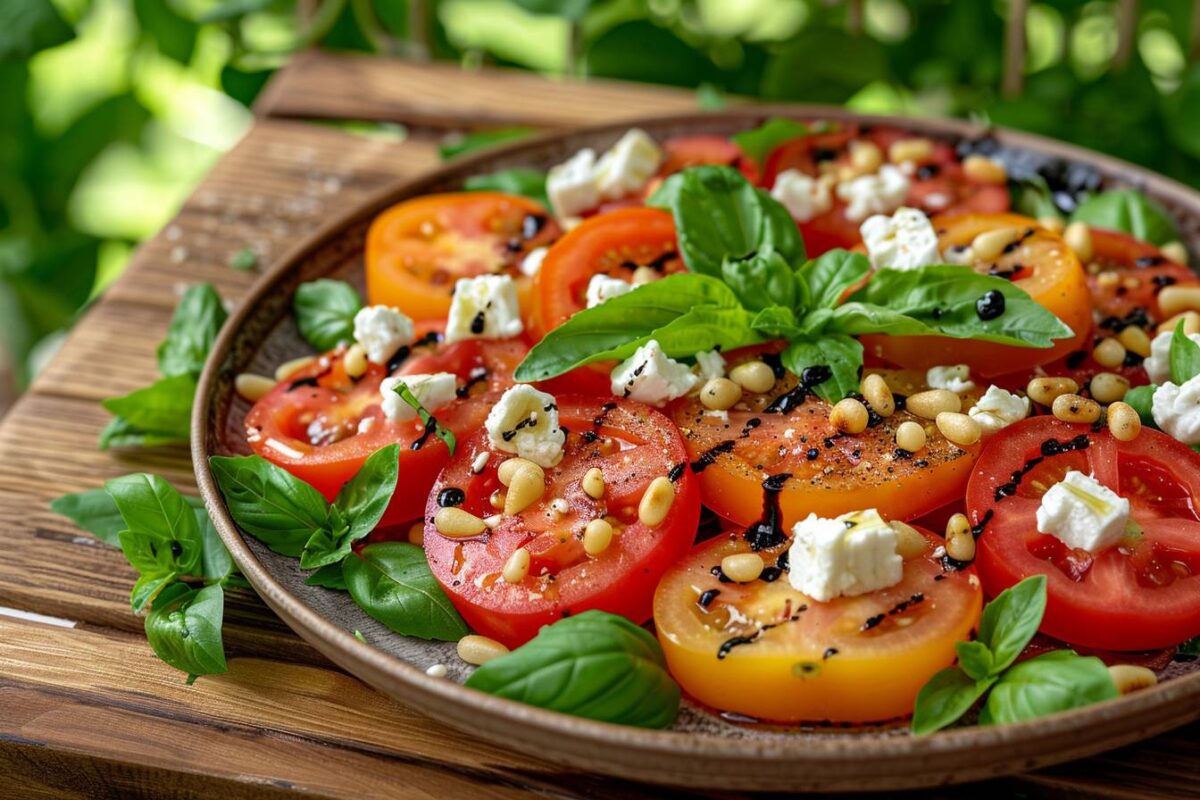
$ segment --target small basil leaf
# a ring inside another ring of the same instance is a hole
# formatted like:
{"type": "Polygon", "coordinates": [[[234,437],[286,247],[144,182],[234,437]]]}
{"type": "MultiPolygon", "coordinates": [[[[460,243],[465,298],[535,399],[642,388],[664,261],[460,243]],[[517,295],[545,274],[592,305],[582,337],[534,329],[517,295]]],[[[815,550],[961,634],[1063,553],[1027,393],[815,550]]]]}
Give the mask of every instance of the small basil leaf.
{"type": "Polygon", "coordinates": [[[105,489],[94,489],[88,491],[64,495],[51,502],[50,507],[53,512],[70,519],[79,527],[109,545],[120,547],[119,534],[126,526],[114,500],[105,489]]]}
{"type": "Polygon", "coordinates": [[[179,434],[144,430],[133,425],[122,417],[114,417],[101,432],[98,444],[99,450],[106,450],[110,448],[124,449],[129,448],[146,448],[163,446],[183,442],[187,440],[179,434]]]}
{"type": "Polygon", "coordinates": [[[197,576],[201,573],[201,561],[204,545],[193,508],[174,487],[160,477],[143,473],[137,473],[108,481],[105,487],[119,510],[127,529],[119,534],[120,545],[128,561],[143,575],[153,577],[170,573],[197,576]]]}
{"type": "Polygon", "coordinates": [[[811,295],[811,302],[814,308],[833,308],[839,303],[844,293],[859,282],[871,272],[870,262],[864,255],[840,249],[833,249],[815,259],[807,261],[797,271],[797,276],[802,283],[806,284],[811,295]]]}
{"type": "Polygon", "coordinates": [[[863,347],[858,341],[848,336],[834,334],[825,336],[818,340],[799,339],[791,342],[781,355],[781,363],[798,376],[809,367],[825,366],[831,370],[831,378],[811,387],[821,399],[831,403],[836,403],[850,393],[858,390],[863,362],[863,347]]]}
{"type": "Polygon", "coordinates": [[[1158,387],[1155,383],[1131,388],[1122,399],[1137,412],[1143,424],[1153,428],[1157,428],[1152,413],[1152,401],[1154,393],[1158,387]]]}
{"type": "Polygon", "coordinates": [[[993,658],[991,674],[996,675],[1011,665],[1036,633],[1044,615],[1046,603],[1046,576],[1036,575],[1025,579],[1000,593],[984,609],[979,628],[978,641],[990,650],[993,658]]]}
{"type": "Polygon", "coordinates": [[[140,575],[131,592],[130,601],[132,610],[136,614],[140,613],[146,606],[150,605],[163,589],[177,579],[177,573],[171,573],[154,576],[140,575]]]}
{"type": "Polygon", "coordinates": [[[986,645],[978,641],[961,641],[956,643],[956,651],[960,669],[975,680],[983,680],[993,675],[993,655],[986,645]]]}
{"type": "Polygon", "coordinates": [[[455,434],[449,429],[441,425],[420,402],[405,382],[396,383],[394,390],[415,412],[425,427],[426,432],[432,425],[433,432],[446,446],[451,456],[455,453],[457,442],[455,434]]]}
{"type": "Polygon", "coordinates": [[[1187,655],[1200,656],[1200,637],[1196,637],[1186,641],[1178,647],[1178,652],[1187,655]]]}
{"type": "Polygon", "coordinates": [[[727,258],[722,265],[722,276],[726,284],[732,288],[745,308],[756,311],[777,305],[790,310],[796,303],[796,281],[791,268],[772,247],[766,247],[747,258],[738,260],[727,258]]]}
{"type": "Polygon", "coordinates": [[[927,735],[950,725],[967,712],[995,681],[993,677],[982,681],[974,680],[960,669],[952,667],[937,672],[921,689],[916,699],[911,726],[913,735],[927,735]]]}
{"type": "Polygon", "coordinates": [[[347,556],[343,564],[346,587],[354,601],[361,609],[396,633],[426,639],[455,641],[468,633],[468,629],[431,573],[423,549],[408,543],[385,542],[365,546],[359,554],[347,556]]]}
{"type": "Polygon", "coordinates": [[[646,631],[622,617],[593,610],[561,620],[542,628],[536,637],[524,645],[479,667],[468,679],[465,685],[485,692],[540,707],[590,719],[647,728],[661,728],[670,725],[677,716],[681,691],[665,670],[665,661],[657,641],[646,631]]]}
{"type": "Polygon", "coordinates": [[[1124,232],[1140,240],[1160,245],[1178,238],[1178,232],[1169,214],[1159,205],[1135,190],[1120,189],[1107,191],[1091,196],[1080,205],[1071,216],[1071,221],[1081,221],[1096,227],[1124,232]]]}
{"type": "Polygon", "coordinates": [[[730,138],[745,154],[761,166],[772,151],[785,142],[807,135],[811,132],[806,124],[789,119],[776,117],[768,120],[759,127],[734,134],[730,138]]]}
{"type": "Polygon", "coordinates": [[[766,308],[757,313],[751,321],[750,326],[753,330],[767,337],[774,338],[793,338],[803,336],[807,333],[801,326],[794,313],[791,309],[783,306],[775,306],[766,308]]]}
{"type": "Polygon", "coordinates": [[[201,576],[209,581],[220,581],[229,576],[234,570],[231,556],[220,537],[205,507],[193,508],[202,542],[202,553],[201,576]]]}
{"type": "Polygon", "coordinates": [[[190,375],[178,375],[159,379],[155,383],[120,397],[106,399],[101,403],[109,412],[123,419],[128,425],[143,431],[149,431],[178,440],[187,441],[190,435],[190,422],[193,399],[196,389],[196,379],[190,375]]]}
{"type": "Polygon", "coordinates": [[[1182,319],[1177,325],[1172,336],[1169,349],[1169,364],[1172,381],[1180,386],[1200,373],[1200,346],[1189,337],[1184,329],[1184,323],[1182,319]]]}
{"type": "Polygon", "coordinates": [[[1096,657],[1080,657],[1069,650],[1046,653],[1015,665],[1006,671],[992,689],[980,717],[980,724],[986,725],[1019,722],[1117,697],[1118,693],[1106,665],[1096,657]]]}
{"type": "Polygon", "coordinates": [[[770,246],[789,263],[793,264],[805,262],[807,255],[805,244],[796,222],[788,210],[765,189],[757,188],[756,192],[763,215],[763,229],[760,238],[763,247],[770,246]]]}
{"type": "Polygon", "coordinates": [[[173,583],[161,591],[145,621],[145,630],[149,643],[158,657],[169,665],[189,674],[189,683],[198,675],[219,674],[227,671],[221,630],[223,619],[224,594],[220,584],[214,584],[198,590],[192,589],[181,583],[173,583]]]}
{"type": "Polygon", "coordinates": [[[465,191],[492,191],[518,195],[530,198],[548,208],[549,202],[546,191],[546,173],[538,170],[518,167],[486,174],[474,175],[465,179],[464,184],[465,191]]]}
{"type": "Polygon", "coordinates": [[[305,544],[300,557],[300,566],[304,569],[312,569],[333,563],[339,563],[351,550],[350,525],[339,508],[331,505],[327,510],[327,519],[323,526],[314,531],[305,544]]]}
{"type": "Polygon", "coordinates": [[[235,523],[277,553],[297,557],[302,554],[305,544],[316,530],[322,529],[326,521],[328,504],[316,489],[277,466],[256,455],[237,457],[212,456],[208,461],[235,523]]]}
{"type": "Polygon", "coordinates": [[[297,325],[302,336],[315,350],[326,351],[332,349],[342,342],[352,341],[354,334],[353,319],[362,306],[362,301],[357,291],[347,282],[329,279],[319,279],[311,282],[303,283],[297,288],[293,302],[297,325]]]}
{"type": "Polygon", "coordinates": [[[165,377],[188,375],[198,378],[203,368],[206,358],[221,327],[228,316],[218,294],[211,284],[204,283],[192,286],[184,294],[177,305],[164,340],[157,349],[158,371],[165,377]]]}
{"type": "Polygon", "coordinates": [[[1010,193],[1014,212],[1036,219],[1047,217],[1061,217],[1060,211],[1055,203],[1050,189],[1044,178],[1038,174],[1018,182],[1010,183],[1010,193]]]}
{"type": "Polygon", "coordinates": [[[396,487],[398,476],[399,444],[392,444],[378,450],[368,457],[355,476],[342,487],[335,499],[333,504],[344,513],[350,523],[352,540],[356,540],[364,537],[375,529],[387,508],[396,487]]]}
{"type": "Polygon", "coordinates": [[[439,155],[444,160],[497,145],[529,137],[537,133],[536,129],[523,126],[512,126],[501,128],[474,132],[448,139],[439,145],[439,155]]]}
{"type": "Polygon", "coordinates": [[[347,590],[342,561],[325,565],[318,569],[306,578],[305,583],[307,585],[343,591],[347,590]]]}

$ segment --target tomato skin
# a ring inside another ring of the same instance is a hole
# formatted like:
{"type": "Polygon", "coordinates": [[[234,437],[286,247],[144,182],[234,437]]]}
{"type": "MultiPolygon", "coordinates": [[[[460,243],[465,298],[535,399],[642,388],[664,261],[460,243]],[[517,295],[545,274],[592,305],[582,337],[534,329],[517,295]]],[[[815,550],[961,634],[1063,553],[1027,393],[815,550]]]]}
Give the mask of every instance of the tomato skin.
{"type": "Polygon", "coordinates": [[[659,171],[659,177],[665,177],[693,166],[710,164],[733,166],[752,184],[758,184],[760,177],[757,165],[742,150],[738,145],[726,138],[715,135],[690,135],[670,138],[663,142],[664,162],[659,171]]]}
{"type": "Polygon", "coordinates": [[[1093,256],[1088,266],[1088,286],[1097,312],[1101,318],[1125,318],[1137,309],[1144,309],[1151,323],[1164,321],[1156,297],[1165,285],[1195,285],[1200,279],[1187,266],[1168,260],[1157,247],[1120,232],[1091,228],[1093,256]]]}
{"type": "Polygon", "coordinates": [[[424,545],[431,570],[471,629],[514,647],[528,640],[545,624],[595,607],[642,623],[650,617],[653,592],[659,577],[690,547],[698,523],[700,502],[698,482],[684,469],[674,482],[675,497],[665,522],[649,528],[637,519],[637,506],[650,480],[667,474],[686,457],[678,432],[661,413],[639,403],[565,394],[558,398],[560,423],[570,431],[563,462],[546,471],[548,486],[541,499],[518,515],[504,516],[496,527],[480,537],[455,540],[440,534],[432,522],[441,490],[452,485],[465,491],[464,509],[483,518],[497,513],[488,498],[502,488],[496,470],[511,455],[491,449],[485,430],[460,443],[460,450],[435,483],[426,505],[424,545]],[[583,551],[580,536],[588,520],[614,515],[623,524],[607,549],[593,558],[583,551]],[[499,574],[516,548],[525,547],[533,556],[529,574],[521,583],[509,584],[499,574]],[[581,477],[591,467],[600,467],[606,478],[606,491],[599,501],[582,492],[581,477]],[[476,456],[483,451],[492,453],[479,475],[470,470],[476,456]],[[568,502],[566,515],[552,515],[549,504],[556,498],[568,502]]]}

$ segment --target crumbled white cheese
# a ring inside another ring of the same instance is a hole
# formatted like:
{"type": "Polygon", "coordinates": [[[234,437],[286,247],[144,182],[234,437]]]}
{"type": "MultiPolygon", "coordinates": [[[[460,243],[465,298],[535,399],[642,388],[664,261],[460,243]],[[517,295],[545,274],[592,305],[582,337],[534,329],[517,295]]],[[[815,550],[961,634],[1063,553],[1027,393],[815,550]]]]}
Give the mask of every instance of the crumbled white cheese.
{"type": "MultiPolygon", "coordinates": [[[[1143,365],[1151,383],[1162,384],[1171,379],[1169,360],[1170,346],[1174,331],[1165,331],[1155,336],[1151,343],[1151,354],[1143,360],[1143,365]]],[[[1193,342],[1200,344],[1200,333],[1187,334],[1193,342]]]]}
{"type": "Polygon", "coordinates": [[[811,514],[793,526],[793,541],[789,551],[789,581],[793,588],[818,601],[826,602],[840,596],[854,596],[893,586],[903,578],[903,560],[896,552],[897,537],[894,529],[880,518],[875,509],[845,514],[831,520],[811,514]]]}
{"type": "Polygon", "coordinates": [[[551,168],[547,173],[546,186],[547,196],[554,214],[560,218],[576,216],[583,212],[596,207],[601,201],[596,179],[596,152],[590,148],[584,148],[567,161],[551,168]]]}
{"type": "Polygon", "coordinates": [[[937,235],[927,216],[919,210],[901,207],[893,216],[878,215],[870,217],[859,228],[872,265],[876,269],[910,270],[940,262],[937,235]]]}
{"type": "Polygon", "coordinates": [[[512,453],[546,467],[555,466],[562,458],[565,435],[560,426],[558,409],[554,396],[538,390],[527,384],[517,384],[506,391],[488,414],[485,425],[492,446],[501,451],[512,453]]]}
{"type": "Polygon", "coordinates": [[[1153,393],[1151,410],[1154,421],[1160,429],[1182,443],[1189,445],[1200,444],[1200,375],[1190,379],[1180,386],[1168,381],[1159,386],[1153,393]]]}
{"type": "Polygon", "coordinates": [[[825,180],[815,179],[795,169],[787,169],[779,174],[771,191],[771,196],[780,202],[797,222],[806,222],[828,211],[832,205],[832,201],[829,183],[825,180]]]}
{"type": "Polygon", "coordinates": [[[523,329],[515,283],[510,275],[484,275],[473,278],[459,279],[456,283],[445,331],[445,342],[452,342],[474,338],[496,339],[517,336],[523,329]]]}
{"type": "Polygon", "coordinates": [[[600,158],[595,167],[596,183],[601,199],[615,200],[640,191],[650,179],[656,175],[663,158],[662,152],[653,139],[641,129],[634,128],[629,130],[600,158]]]}
{"type": "Polygon", "coordinates": [[[586,290],[586,300],[588,309],[597,306],[614,297],[625,294],[633,290],[634,286],[630,282],[603,274],[596,274],[591,277],[586,290]]]}
{"type": "Polygon", "coordinates": [[[995,385],[991,385],[975,405],[967,413],[978,422],[985,436],[992,434],[1027,417],[1030,410],[1030,400],[1007,391],[995,385]]]}
{"type": "Polygon", "coordinates": [[[928,369],[926,375],[926,384],[933,389],[946,389],[953,392],[960,393],[970,391],[976,385],[969,379],[970,369],[965,363],[951,366],[935,366],[928,369]]]}
{"type": "Polygon", "coordinates": [[[540,270],[543,262],[548,252],[548,247],[543,246],[530,251],[521,262],[520,269],[523,274],[529,277],[535,276],[540,270]]]}
{"type": "Polygon", "coordinates": [[[653,405],[661,405],[667,401],[686,395],[700,381],[691,371],[688,366],[666,356],[656,340],[650,340],[611,372],[611,388],[613,394],[653,405]]]}
{"type": "Polygon", "coordinates": [[[432,413],[448,404],[456,398],[457,378],[453,373],[442,372],[431,374],[418,374],[387,377],[380,384],[383,412],[389,421],[398,422],[409,421],[417,418],[417,412],[394,390],[402,382],[426,411],[432,413]]]}
{"type": "Polygon", "coordinates": [[[724,358],[717,349],[704,352],[697,352],[694,357],[696,362],[694,370],[700,379],[707,381],[724,376],[726,364],[724,358]]]}
{"type": "Polygon", "coordinates": [[[1130,509],[1129,501],[1082,472],[1070,469],[1061,481],[1053,485],[1043,496],[1036,514],[1038,531],[1055,537],[1071,548],[1084,550],[1094,554],[1118,544],[1125,535],[1130,509]]]}
{"type": "Polygon", "coordinates": [[[901,206],[908,194],[910,182],[908,177],[897,167],[890,165],[883,165],[878,173],[863,175],[841,183],[837,186],[836,193],[839,199],[847,203],[845,214],[848,220],[859,222],[874,214],[889,214],[901,206]]]}
{"type": "Polygon", "coordinates": [[[385,364],[403,346],[410,344],[413,340],[413,323],[407,316],[394,308],[382,305],[363,307],[354,316],[354,338],[365,350],[368,360],[377,364],[385,364]]]}

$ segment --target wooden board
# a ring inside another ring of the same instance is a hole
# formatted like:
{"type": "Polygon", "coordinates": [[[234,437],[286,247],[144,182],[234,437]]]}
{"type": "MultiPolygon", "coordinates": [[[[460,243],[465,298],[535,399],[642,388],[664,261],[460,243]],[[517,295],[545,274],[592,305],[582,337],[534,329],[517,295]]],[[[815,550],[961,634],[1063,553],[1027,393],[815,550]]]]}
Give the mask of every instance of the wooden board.
{"type": "MultiPolygon", "coordinates": [[[[389,182],[435,164],[435,142],[428,138],[396,143],[359,138],[325,127],[265,117],[206,179],[170,226],[139,250],[130,269],[78,324],[61,352],[0,426],[0,606],[65,618],[74,628],[0,618],[0,797],[294,797],[451,797],[506,798],[533,795],[561,798],[663,797],[662,790],[572,773],[473,739],[393,703],[340,672],[292,634],[249,592],[231,592],[226,629],[232,672],[185,687],[180,675],[155,660],[126,601],[134,574],[117,553],[93,542],[46,508],[60,493],[96,487],[109,478],[140,469],[164,475],[186,491],[195,491],[185,448],[102,454],[93,445],[107,417],[97,400],[148,383],[155,377],[153,351],[166,326],[180,286],[209,279],[234,303],[257,276],[229,268],[229,257],[244,247],[257,248],[264,266],[333,209],[358,202],[389,182]]],[[[440,92],[446,112],[427,98],[409,114],[403,96],[381,79],[341,86],[343,115],[363,119],[370,107],[402,122],[453,127],[535,121],[555,126],[593,120],[606,108],[664,110],[662,90],[633,87],[569,87],[575,111],[536,78],[520,78],[518,107],[466,107],[466,86],[440,92]]],[[[1200,725],[1078,764],[977,787],[922,793],[923,798],[1022,793],[1027,796],[1179,797],[1193,795],[1200,758],[1200,725]]],[[[266,104],[259,112],[297,117],[337,116],[328,87],[307,95],[302,74],[288,69],[266,98],[286,103],[278,113],[266,104]]],[[[488,87],[490,77],[413,66],[404,80],[449,81],[488,87]]],[[[299,65],[336,75],[339,61],[322,55],[299,65]]],[[[359,80],[366,63],[346,67],[350,80],[359,80]]]]}

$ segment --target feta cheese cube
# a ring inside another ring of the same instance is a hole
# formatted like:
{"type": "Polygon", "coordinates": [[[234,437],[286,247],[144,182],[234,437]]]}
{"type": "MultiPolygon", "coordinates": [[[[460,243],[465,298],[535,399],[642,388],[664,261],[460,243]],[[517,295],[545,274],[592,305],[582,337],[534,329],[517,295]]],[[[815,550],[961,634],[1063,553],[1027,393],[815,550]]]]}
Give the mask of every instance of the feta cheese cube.
{"type": "Polygon", "coordinates": [[[960,393],[972,390],[975,384],[969,380],[969,366],[965,364],[948,366],[936,366],[927,370],[926,377],[926,382],[929,387],[935,389],[946,389],[953,392],[960,393]]]}
{"type": "Polygon", "coordinates": [[[908,270],[939,263],[937,234],[929,220],[923,212],[909,208],[901,208],[890,217],[882,215],[872,216],[863,223],[860,229],[872,266],[876,269],[891,269],[908,270]]]}
{"type": "Polygon", "coordinates": [[[522,261],[520,265],[520,269],[523,274],[529,277],[535,276],[540,270],[543,262],[548,252],[548,247],[543,246],[536,248],[528,253],[522,261]]]}
{"type": "Polygon", "coordinates": [[[880,518],[876,510],[870,510],[848,513],[831,520],[811,514],[793,526],[793,541],[789,549],[789,581],[793,588],[818,601],[825,602],[840,596],[856,596],[892,586],[903,579],[903,560],[896,552],[897,537],[894,529],[880,518]]]}
{"type": "Polygon", "coordinates": [[[787,169],[779,174],[771,191],[772,197],[780,202],[797,222],[806,222],[828,211],[832,205],[832,201],[829,183],[821,179],[815,179],[795,169],[787,169]]]}
{"type": "Polygon", "coordinates": [[[601,304],[610,298],[625,294],[633,290],[633,285],[627,281],[602,274],[596,274],[591,277],[586,290],[586,300],[588,308],[592,308],[601,304]]]}
{"type": "Polygon", "coordinates": [[[724,377],[726,364],[724,358],[718,350],[712,350],[705,352],[697,352],[694,357],[696,362],[694,370],[700,379],[706,381],[717,378],[724,377]]]}
{"type": "Polygon", "coordinates": [[[1075,470],[1069,470],[1061,481],[1053,485],[1043,496],[1036,514],[1038,531],[1055,537],[1071,548],[1084,550],[1096,554],[1119,543],[1125,535],[1131,503],[1090,476],[1075,470]]]}
{"type": "MultiPolygon", "coordinates": [[[[1169,354],[1173,331],[1166,331],[1155,336],[1151,343],[1151,354],[1142,362],[1151,382],[1160,385],[1171,380],[1169,361],[1169,354]]],[[[1200,344],[1200,333],[1193,333],[1188,335],[1193,342],[1200,344]]]]}
{"type": "Polygon", "coordinates": [[[991,385],[975,405],[967,413],[978,422],[985,436],[995,433],[1004,428],[1027,417],[1030,410],[1030,400],[1007,391],[995,385],[991,385]]]}
{"type": "Polygon", "coordinates": [[[399,384],[404,384],[424,409],[432,414],[452,401],[456,398],[457,378],[453,373],[444,373],[404,375],[388,377],[383,380],[380,386],[382,401],[382,410],[389,421],[402,422],[418,418],[416,410],[405,401],[395,390],[399,384]]]}
{"type": "Polygon", "coordinates": [[[596,185],[602,199],[615,200],[639,191],[657,174],[663,155],[655,141],[641,129],[633,128],[628,131],[600,158],[595,167],[596,185]]]}
{"type": "Polygon", "coordinates": [[[554,397],[527,384],[517,384],[506,391],[490,411],[484,424],[492,446],[501,451],[515,454],[547,468],[554,466],[561,460],[566,436],[560,426],[558,408],[554,397]]]}
{"type": "Polygon", "coordinates": [[[596,152],[588,147],[576,153],[571,159],[550,169],[547,174],[546,185],[547,196],[555,216],[562,218],[574,216],[597,206],[600,201],[600,194],[597,186],[596,161],[596,152]]]}
{"type": "Polygon", "coordinates": [[[1155,391],[1152,398],[1151,411],[1154,420],[1160,429],[1182,443],[1189,445],[1200,444],[1200,376],[1196,376],[1187,381],[1181,386],[1169,381],[1162,384],[1155,391]]]}
{"type": "Polygon", "coordinates": [[[413,340],[413,323],[407,316],[394,308],[382,305],[363,307],[356,314],[353,322],[355,339],[365,350],[368,360],[377,364],[385,364],[403,346],[410,344],[413,340]]]}
{"type": "Polygon", "coordinates": [[[509,275],[485,275],[472,278],[459,279],[456,283],[445,332],[445,341],[452,342],[474,338],[498,339],[518,336],[523,330],[515,282],[509,275]]]}
{"type": "Polygon", "coordinates": [[[898,168],[892,165],[883,165],[877,173],[859,176],[839,184],[836,190],[837,197],[847,203],[845,214],[848,220],[859,222],[874,214],[889,214],[901,206],[908,194],[910,182],[908,177],[898,168]]]}
{"type": "Polygon", "coordinates": [[[699,381],[688,366],[667,357],[656,340],[650,340],[611,372],[611,388],[613,394],[657,406],[688,393],[699,381]]]}

